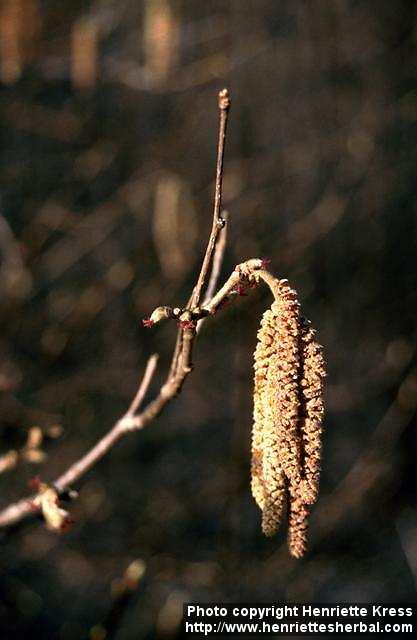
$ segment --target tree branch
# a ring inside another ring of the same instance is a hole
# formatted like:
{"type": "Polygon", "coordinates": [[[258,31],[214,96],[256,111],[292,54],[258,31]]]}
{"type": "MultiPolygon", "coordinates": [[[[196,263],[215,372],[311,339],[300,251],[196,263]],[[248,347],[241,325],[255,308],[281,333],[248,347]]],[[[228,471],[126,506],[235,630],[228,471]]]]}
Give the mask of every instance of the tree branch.
{"type": "Polygon", "coordinates": [[[210,301],[214,294],[217,286],[224,257],[227,241],[228,219],[228,214],[225,210],[222,215],[222,219],[224,220],[224,225],[219,234],[213,258],[211,272],[207,289],[203,302],[203,306],[210,301]]]}
{"type": "MultiPolygon", "coordinates": [[[[202,305],[203,309],[213,296],[217,287],[226,248],[228,231],[228,212],[223,212],[222,216],[225,222],[224,226],[221,230],[218,238],[213,258],[211,272],[205,296],[202,305]]],[[[197,322],[197,333],[200,331],[205,319],[204,317],[197,322]]]]}
{"type": "MultiPolygon", "coordinates": [[[[57,490],[61,493],[70,486],[96,464],[98,460],[102,458],[123,435],[144,398],[156,369],[158,356],[152,355],[148,360],[143,378],[136,394],[128,410],[124,415],[103,438],[102,438],[79,460],[75,463],[53,483],[57,490]]],[[[36,498],[36,494],[9,506],[0,513],[0,527],[8,526],[16,522],[33,513],[33,502],[36,498]]]]}
{"type": "MultiPolygon", "coordinates": [[[[206,295],[206,300],[210,299],[214,292],[216,286],[224,256],[227,236],[227,214],[222,218],[220,214],[222,201],[223,165],[228,115],[230,107],[230,98],[227,88],[218,93],[218,104],[220,112],[220,117],[217,156],[214,205],[212,227],[201,269],[197,282],[187,303],[186,310],[198,306],[204,285],[211,265],[211,272],[209,284],[206,295]]],[[[170,375],[174,376],[177,372],[178,363],[181,356],[183,340],[181,327],[178,332],[175,348],[170,369],[170,375]]],[[[197,325],[197,330],[201,329],[202,321],[197,325]]]]}
{"type": "Polygon", "coordinates": [[[149,387],[156,369],[158,358],[158,354],[153,354],[148,360],[142,380],[137,392],[125,416],[133,416],[141,405],[149,387]]]}
{"type": "MultiPolygon", "coordinates": [[[[189,320],[180,318],[180,327],[168,376],[155,399],[148,404],[140,414],[135,415],[147,391],[156,367],[156,355],[149,359],[142,382],[128,410],[106,435],[102,438],[79,460],[69,467],[53,484],[59,493],[63,493],[89,470],[128,432],[139,430],[159,415],[164,408],[181,390],[186,377],[192,370],[192,355],[199,316],[197,311],[206,279],[211,267],[212,285],[214,289],[220,270],[226,238],[225,233],[220,236],[224,240],[218,249],[217,242],[225,223],[221,216],[223,165],[227,119],[230,103],[228,92],[225,88],[219,95],[220,122],[216,171],[214,209],[212,227],[200,273],[184,312],[189,320]]],[[[0,527],[5,527],[18,522],[34,513],[33,506],[37,493],[5,508],[0,514],[0,527]]]]}
{"type": "Polygon", "coordinates": [[[219,233],[225,224],[220,215],[222,198],[223,164],[228,114],[230,106],[230,102],[228,90],[224,89],[219,94],[219,98],[218,102],[220,111],[220,120],[216,171],[215,190],[214,206],[212,227],[210,236],[200,273],[189,304],[189,308],[198,307],[201,296],[210,267],[217,240],[219,233]]]}
{"type": "MultiPolygon", "coordinates": [[[[148,362],[142,382],[134,400],[125,414],[103,438],[88,452],[53,483],[60,494],[69,488],[90,469],[128,432],[140,430],[158,416],[169,402],[180,392],[187,376],[192,370],[191,360],[196,333],[195,323],[191,323],[190,327],[182,330],[182,347],[177,369],[175,376],[169,373],[157,396],[138,415],[133,415],[132,407],[137,409],[140,402],[143,398],[150,383],[156,366],[156,357],[152,356],[148,362]]],[[[251,259],[237,266],[228,279],[215,296],[205,306],[202,317],[208,314],[213,316],[226,299],[239,295],[238,287],[242,284],[264,280],[270,287],[275,281],[269,272],[263,269],[264,261],[260,259],[251,259]]],[[[33,495],[9,506],[0,513],[0,528],[13,524],[33,514],[33,502],[37,495],[33,495]]]]}

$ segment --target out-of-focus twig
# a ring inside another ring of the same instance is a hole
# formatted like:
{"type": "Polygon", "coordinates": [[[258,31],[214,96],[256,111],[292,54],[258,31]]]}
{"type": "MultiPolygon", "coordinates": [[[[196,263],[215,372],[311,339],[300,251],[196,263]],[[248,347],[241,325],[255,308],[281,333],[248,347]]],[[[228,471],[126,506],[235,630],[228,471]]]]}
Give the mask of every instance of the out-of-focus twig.
{"type": "Polygon", "coordinates": [[[44,432],[39,426],[34,426],[29,429],[26,441],[24,445],[17,449],[12,449],[0,456],[0,474],[13,469],[21,461],[33,464],[38,464],[43,462],[47,459],[47,454],[41,447],[45,437],[54,438],[58,437],[61,433],[59,429],[56,433],[54,428],[44,432]]]}
{"type": "Polygon", "coordinates": [[[0,250],[2,257],[0,272],[0,291],[14,297],[23,297],[27,292],[30,287],[30,276],[26,269],[21,256],[18,244],[9,225],[4,216],[0,214],[0,250]]]}
{"type": "Polygon", "coordinates": [[[91,640],[102,638],[109,640],[115,637],[122,621],[124,615],[132,599],[136,594],[146,570],[146,564],[141,560],[137,559],[130,563],[122,577],[112,582],[112,592],[113,602],[102,623],[96,625],[91,629],[90,634],[91,640]]]}

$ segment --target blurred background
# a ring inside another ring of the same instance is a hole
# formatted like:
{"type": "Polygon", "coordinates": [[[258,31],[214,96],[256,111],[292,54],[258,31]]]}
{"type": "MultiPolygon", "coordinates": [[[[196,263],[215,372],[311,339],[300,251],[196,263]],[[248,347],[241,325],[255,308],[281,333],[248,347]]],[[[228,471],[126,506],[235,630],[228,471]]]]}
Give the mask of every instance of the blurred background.
{"type": "Polygon", "coordinates": [[[223,201],[231,216],[223,280],[236,263],[255,256],[269,256],[273,272],[292,281],[326,351],[328,363],[327,412],[321,500],[312,512],[310,552],[299,562],[288,557],[284,530],[273,540],[264,539],[249,486],[252,368],[257,326],[269,299],[265,289],[240,300],[204,327],[195,352],[195,369],[179,398],[149,427],[123,441],[79,483],[80,497],[70,508],[76,521],[67,535],[57,536],[35,520],[0,533],[0,638],[119,639],[178,638],[182,607],[185,601],[262,602],[415,602],[417,573],[416,426],[416,179],[417,149],[416,6],[408,0],[272,1],[99,0],[95,1],[3,0],[0,4],[0,277],[1,507],[28,492],[27,483],[35,474],[50,481],[89,448],[127,408],[150,353],[160,352],[160,366],[150,393],[154,394],[165,375],[176,334],[173,323],[147,331],[140,323],[158,304],[182,305],[187,298],[202,257],[211,222],[218,120],[217,91],[228,85],[232,98],[223,201]]]}

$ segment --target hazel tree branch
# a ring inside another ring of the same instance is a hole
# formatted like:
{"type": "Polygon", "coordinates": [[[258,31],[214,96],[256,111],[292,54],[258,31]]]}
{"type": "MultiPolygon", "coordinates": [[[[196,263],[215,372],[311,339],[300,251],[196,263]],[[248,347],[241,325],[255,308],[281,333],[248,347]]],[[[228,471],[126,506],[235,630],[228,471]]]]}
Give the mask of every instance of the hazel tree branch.
{"type": "Polygon", "coordinates": [[[208,303],[213,296],[217,287],[227,243],[228,219],[228,212],[224,211],[222,215],[222,220],[224,221],[224,225],[219,234],[216,245],[215,251],[213,256],[211,272],[206,292],[203,303],[203,306],[208,303]]]}
{"type": "MultiPolygon", "coordinates": [[[[204,299],[202,304],[203,309],[214,295],[220,275],[227,243],[228,227],[228,214],[226,211],[221,215],[225,223],[219,234],[213,258],[210,277],[204,299]]],[[[197,324],[197,333],[200,331],[204,322],[205,318],[201,318],[197,324]]]]}
{"type": "Polygon", "coordinates": [[[218,236],[225,223],[221,216],[223,169],[223,164],[228,116],[230,105],[228,90],[224,89],[219,94],[220,121],[217,158],[215,189],[214,207],[212,227],[210,236],[200,273],[189,304],[190,308],[199,306],[201,296],[210,268],[218,236]]]}
{"type": "MultiPolygon", "coordinates": [[[[169,373],[157,396],[139,413],[134,415],[148,388],[156,368],[156,356],[152,356],[148,362],[142,382],[134,400],[125,414],[103,438],[88,452],[55,481],[53,485],[59,494],[66,491],[101,459],[127,433],[140,430],[155,419],[165,407],[181,390],[185,379],[192,370],[191,360],[196,332],[196,321],[209,316],[214,316],[224,303],[245,294],[244,290],[246,286],[254,287],[262,280],[271,287],[274,281],[273,277],[265,268],[265,259],[251,259],[237,266],[225,283],[203,309],[196,308],[189,313],[196,319],[182,331],[182,344],[181,355],[176,373],[172,375],[169,373]]],[[[33,503],[37,496],[33,495],[19,501],[0,512],[0,528],[14,524],[28,516],[33,515],[33,503]]]]}
{"type": "MultiPolygon", "coordinates": [[[[227,89],[223,89],[218,96],[218,104],[220,113],[219,134],[218,141],[213,218],[211,231],[201,269],[197,282],[187,303],[186,309],[198,306],[203,288],[211,266],[211,273],[208,288],[206,294],[206,301],[213,295],[219,277],[225,249],[227,236],[226,228],[227,214],[221,217],[223,167],[228,115],[230,107],[230,97],[227,89]]],[[[170,369],[170,376],[176,375],[179,360],[181,356],[183,340],[182,330],[180,325],[170,369]]],[[[197,331],[201,328],[202,320],[197,325],[197,331]]]]}
{"type": "Polygon", "coordinates": [[[219,276],[226,246],[226,219],[221,217],[223,164],[227,119],[230,103],[227,89],[219,93],[220,119],[214,206],[212,226],[201,270],[191,296],[184,308],[159,307],[154,310],[150,318],[144,321],[145,326],[150,326],[164,319],[174,319],[179,325],[176,344],[168,374],[155,398],[139,411],[156,370],[158,356],[152,355],[148,361],[142,381],[126,413],[88,452],[72,465],[50,485],[43,483],[39,492],[10,505],[0,512],[0,528],[15,524],[41,510],[39,505],[43,505],[43,516],[48,509],[50,513],[49,526],[54,518],[61,522],[67,523],[67,513],[60,508],[58,498],[63,495],[105,455],[109,452],[118,441],[130,432],[138,431],[154,420],[182,389],[185,379],[192,370],[192,355],[198,327],[205,318],[215,315],[221,306],[241,295],[245,295],[246,287],[254,287],[263,279],[271,288],[275,280],[265,268],[267,261],[260,259],[252,259],[237,266],[226,282],[217,293],[213,295],[219,276]],[[199,306],[208,275],[211,274],[203,305],[199,306]]]}
{"type": "MultiPolygon", "coordinates": [[[[68,468],[53,484],[56,490],[61,493],[67,489],[97,463],[127,431],[135,413],[144,399],[155,372],[158,358],[156,355],[152,355],[148,360],[143,378],[136,394],[129,408],[122,418],[115,424],[111,430],[92,447],[83,457],[68,468]]],[[[34,513],[33,504],[38,494],[34,494],[17,502],[4,509],[0,514],[0,527],[11,525],[34,513]]]]}
{"type": "MultiPolygon", "coordinates": [[[[82,458],[69,467],[52,485],[59,494],[63,493],[89,470],[128,432],[141,429],[159,415],[164,408],[181,390],[186,377],[192,370],[192,357],[194,342],[197,332],[197,322],[202,316],[197,310],[205,283],[211,268],[212,279],[210,285],[214,288],[219,274],[224,252],[225,234],[222,235],[223,243],[216,252],[217,243],[225,222],[221,217],[223,166],[227,120],[230,103],[228,91],[224,89],[219,93],[218,100],[220,120],[216,172],[214,206],[212,227],[200,273],[195,286],[185,309],[175,309],[170,316],[167,310],[164,317],[174,317],[180,322],[176,344],[168,376],[154,400],[150,402],[140,414],[135,415],[146,393],[156,368],[156,356],[152,356],[148,362],[142,382],[127,412],[104,437],[99,440],[82,458]]],[[[33,514],[39,494],[35,494],[10,505],[0,512],[0,527],[5,527],[16,523],[33,514]]],[[[156,321],[152,319],[144,321],[145,326],[150,326],[156,321]]],[[[165,307],[159,309],[159,315],[163,312],[169,308],[165,307]]]]}
{"type": "Polygon", "coordinates": [[[157,367],[158,358],[158,354],[153,354],[148,360],[142,380],[140,384],[137,392],[125,416],[133,416],[137,411],[142,403],[147,392],[157,367]]]}

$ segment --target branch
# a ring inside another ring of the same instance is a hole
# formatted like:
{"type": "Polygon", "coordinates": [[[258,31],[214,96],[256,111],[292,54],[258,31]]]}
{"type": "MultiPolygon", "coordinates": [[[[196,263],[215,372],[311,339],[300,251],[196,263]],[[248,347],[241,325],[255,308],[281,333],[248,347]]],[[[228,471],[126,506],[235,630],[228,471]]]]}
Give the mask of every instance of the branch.
{"type": "MultiPolygon", "coordinates": [[[[168,375],[156,398],[148,404],[140,414],[135,415],[147,391],[156,367],[156,356],[152,356],[148,362],[142,382],[128,410],[106,435],[102,438],[79,460],[70,467],[52,484],[61,495],[89,470],[128,432],[141,429],[159,415],[164,408],[181,390],[186,377],[192,370],[192,356],[194,343],[197,332],[197,323],[201,316],[198,306],[207,276],[211,268],[211,281],[214,289],[220,270],[221,262],[224,254],[225,234],[220,235],[223,239],[222,245],[217,249],[217,240],[226,222],[220,216],[222,196],[223,163],[226,133],[227,118],[230,104],[228,92],[225,88],[219,95],[220,122],[216,173],[214,210],[212,227],[200,273],[195,286],[186,307],[178,318],[180,326],[177,337],[177,341],[168,375]]],[[[5,508],[0,514],[0,527],[5,527],[18,522],[34,513],[34,502],[39,495],[35,494],[5,508]]],[[[145,326],[151,326],[154,322],[148,319],[145,326]]]]}
{"type": "Polygon", "coordinates": [[[220,215],[222,199],[223,163],[227,124],[230,101],[227,89],[225,89],[219,93],[220,123],[218,145],[216,174],[214,206],[212,227],[210,236],[200,273],[195,287],[192,294],[189,308],[198,307],[202,292],[210,267],[218,236],[220,231],[224,227],[224,222],[220,215]]]}
{"type": "MultiPolygon", "coordinates": [[[[53,483],[58,492],[62,493],[91,468],[101,459],[122,436],[128,430],[133,417],[133,413],[138,409],[140,404],[143,400],[151,381],[156,368],[157,360],[157,356],[153,355],[148,360],[143,378],[135,397],[128,410],[124,415],[102,439],[98,441],[94,447],[83,456],[80,460],[75,463],[53,483]]],[[[33,504],[38,494],[36,494],[23,499],[16,503],[9,506],[0,513],[0,527],[11,525],[34,513],[33,504]]]]}
{"type": "MultiPolygon", "coordinates": [[[[169,373],[156,398],[152,401],[137,415],[133,415],[133,410],[137,409],[149,386],[156,366],[156,356],[152,356],[148,362],[142,382],[134,400],[125,414],[103,438],[88,452],[53,483],[59,493],[63,493],[90,469],[127,433],[141,429],[156,418],[170,401],[180,392],[187,376],[192,370],[191,360],[196,332],[196,323],[191,322],[189,327],[182,331],[182,347],[175,376],[169,373]]],[[[200,315],[199,319],[208,315],[213,316],[225,300],[241,294],[240,287],[250,283],[256,284],[261,280],[265,281],[271,289],[275,279],[264,269],[265,261],[261,259],[252,259],[237,266],[223,286],[202,310],[194,311],[200,315]]],[[[33,514],[33,502],[37,496],[32,495],[4,509],[0,514],[0,527],[5,527],[15,523],[33,514]]]]}
{"type": "MultiPolygon", "coordinates": [[[[218,282],[224,257],[227,241],[228,219],[228,212],[223,212],[222,216],[225,222],[224,226],[221,230],[218,238],[212,263],[212,267],[208,285],[204,300],[202,304],[203,308],[210,300],[214,295],[218,282]]],[[[197,322],[197,333],[200,331],[205,319],[204,317],[197,322]]]]}
{"type": "MultiPolygon", "coordinates": [[[[190,309],[198,306],[203,288],[211,265],[211,274],[205,300],[211,299],[216,287],[224,255],[227,237],[227,213],[221,218],[223,171],[223,164],[226,136],[228,114],[230,107],[230,100],[228,90],[224,89],[218,94],[218,104],[220,112],[220,116],[215,185],[215,194],[212,227],[199,277],[185,308],[190,309]]],[[[170,369],[170,376],[176,375],[178,364],[182,350],[182,332],[181,327],[178,332],[175,348],[170,369]]],[[[201,329],[202,319],[197,326],[197,331],[201,329]]]]}
{"type": "Polygon", "coordinates": [[[227,241],[228,218],[228,214],[225,210],[222,215],[222,219],[224,220],[224,225],[219,234],[213,258],[211,272],[207,289],[203,303],[203,306],[207,304],[214,294],[217,286],[224,257],[227,241]]]}
{"type": "Polygon", "coordinates": [[[153,354],[148,360],[143,377],[137,392],[125,416],[133,416],[136,412],[142,403],[149,387],[156,369],[158,358],[158,354],[153,354]]]}

